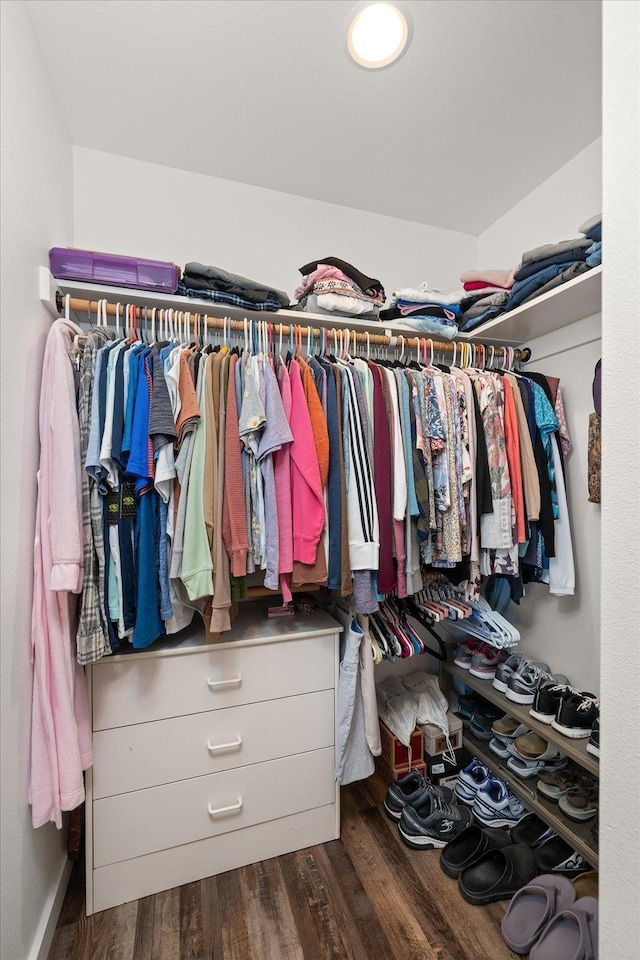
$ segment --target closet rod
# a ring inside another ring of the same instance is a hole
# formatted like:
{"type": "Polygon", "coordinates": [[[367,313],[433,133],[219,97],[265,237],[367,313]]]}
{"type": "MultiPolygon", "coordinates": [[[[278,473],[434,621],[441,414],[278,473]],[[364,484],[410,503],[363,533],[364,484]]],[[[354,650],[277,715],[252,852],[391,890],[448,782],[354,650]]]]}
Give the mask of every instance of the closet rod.
{"type": "MultiPolygon", "coordinates": [[[[415,348],[427,342],[438,353],[453,351],[454,343],[450,341],[438,341],[428,337],[409,337],[402,334],[392,337],[380,334],[370,334],[356,331],[355,342],[375,346],[395,346],[400,339],[406,348],[415,348]]],[[[156,314],[165,309],[171,309],[173,313],[190,313],[192,318],[199,317],[204,320],[208,328],[221,330],[228,329],[244,333],[244,321],[212,317],[195,310],[179,310],[175,308],[165,308],[137,306],[138,316],[144,315],[145,310],[148,316],[155,308],[156,314]]],[[[345,331],[327,327],[319,329],[304,323],[296,324],[273,323],[268,317],[274,314],[265,313],[258,319],[269,323],[275,335],[288,335],[297,328],[304,337],[308,328],[315,339],[322,337],[322,329],[330,336],[344,337],[345,331]]],[[[89,314],[98,310],[98,301],[70,297],[69,308],[72,312],[89,314]]],[[[515,349],[515,361],[519,363],[527,363],[531,355],[529,348],[515,349]]],[[[108,316],[116,316],[116,304],[107,301],[106,312],[108,316]]],[[[56,301],[59,312],[63,312],[65,299],[58,291],[56,301]]],[[[119,315],[124,318],[126,302],[119,304],[119,315]]],[[[506,350],[501,344],[492,348],[497,352],[506,350]]],[[[483,344],[484,351],[491,349],[491,345],[483,344]]],[[[301,312],[301,322],[305,314],[301,312]]],[[[353,338],[354,332],[348,331],[353,338]]],[[[379,322],[384,326],[384,321],[379,322]]]]}

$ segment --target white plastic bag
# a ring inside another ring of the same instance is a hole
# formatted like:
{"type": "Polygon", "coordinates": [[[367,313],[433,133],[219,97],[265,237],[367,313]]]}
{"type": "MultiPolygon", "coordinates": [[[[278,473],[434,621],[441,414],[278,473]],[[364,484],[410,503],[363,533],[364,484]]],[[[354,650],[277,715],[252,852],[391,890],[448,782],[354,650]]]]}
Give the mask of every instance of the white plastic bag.
{"type": "Polygon", "coordinates": [[[418,711],[418,702],[405,688],[399,678],[392,677],[384,681],[376,687],[376,692],[378,707],[378,713],[381,719],[402,744],[409,747],[411,736],[416,726],[418,711]]]}

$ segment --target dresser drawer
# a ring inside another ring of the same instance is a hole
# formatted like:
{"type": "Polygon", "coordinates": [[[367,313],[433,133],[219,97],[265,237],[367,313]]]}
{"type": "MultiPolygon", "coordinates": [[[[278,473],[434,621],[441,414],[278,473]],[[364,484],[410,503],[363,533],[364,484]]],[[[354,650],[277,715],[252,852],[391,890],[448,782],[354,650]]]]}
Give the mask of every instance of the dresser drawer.
{"type": "Polygon", "coordinates": [[[93,806],[93,864],[94,868],[201,840],[332,803],[335,798],[334,769],[334,748],[324,749],[215,774],[94,801],[93,806]]]}
{"type": "Polygon", "coordinates": [[[297,850],[334,840],[339,837],[339,808],[337,802],[332,804],[207,839],[101,867],[92,872],[89,883],[88,913],[100,911],[165,890],[297,850]]]}
{"type": "Polygon", "coordinates": [[[93,797],[97,799],[276,759],[331,746],[334,742],[334,694],[331,689],[319,692],[152,722],[98,731],[94,736],[93,797]]]}
{"type": "Polygon", "coordinates": [[[173,656],[149,656],[142,659],[110,661],[106,658],[92,667],[93,731],[286,697],[333,688],[335,683],[335,635],[250,646],[217,648],[213,645],[192,652],[173,656]]]}

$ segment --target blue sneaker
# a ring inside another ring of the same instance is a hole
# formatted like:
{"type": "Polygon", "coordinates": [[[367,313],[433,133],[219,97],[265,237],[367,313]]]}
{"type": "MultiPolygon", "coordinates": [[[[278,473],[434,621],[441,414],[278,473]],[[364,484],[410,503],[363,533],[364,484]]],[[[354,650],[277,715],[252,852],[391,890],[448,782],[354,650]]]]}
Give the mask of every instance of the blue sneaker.
{"type": "Polygon", "coordinates": [[[469,765],[459,772],[455,788],[454,789],[455,794],[464,804],[473,805],[478,790],[491,776],[490,772],[486,766],[480,762],[477,758],[473,758],[469,765]]]}
{"type": "Polygon", "coordinates": [[[474,817],[482,824],[492,827],[513,827],[523,819],[529,812],[517,797],[509,791],[503,781],[492,776],[477,790],[472,809],[474,817]]]}

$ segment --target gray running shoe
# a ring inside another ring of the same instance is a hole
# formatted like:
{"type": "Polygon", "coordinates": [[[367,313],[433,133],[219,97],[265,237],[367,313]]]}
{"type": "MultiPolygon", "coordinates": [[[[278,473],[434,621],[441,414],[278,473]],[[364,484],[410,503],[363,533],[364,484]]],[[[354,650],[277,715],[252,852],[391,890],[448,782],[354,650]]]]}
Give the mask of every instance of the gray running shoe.
{"type": "Polygon", "coordinates": [[[506,692],[509,678],[519,667],[524,657],[523,652],[518,652],[511,655],[504,661],[497,666],[494,679],[492,684],[494,688],[502,692],[506,692]]]}
{"type": "Polygon", "coordinates": [[[522,704],[532,704],[539,685],[551,678],[549,664],[523,661],[518,669],[509,678],[506,693],[506,697],[514,702],[522,704]]]}
{"type": "Polygon", "coordinates": [[[470,825],[472,819],[471,812],[467,807],[450,805],[429,792],[419,804],[405,806],[398,825],[401,838],[409,846],[415,849],[440,849],[470,825]]]}

